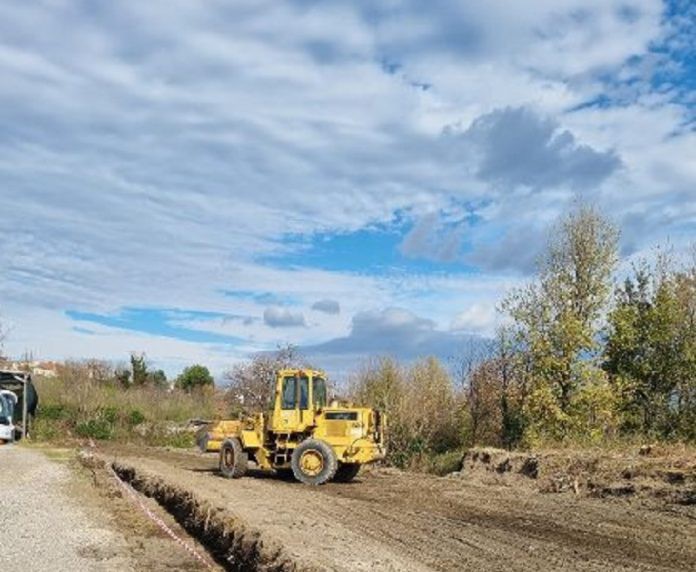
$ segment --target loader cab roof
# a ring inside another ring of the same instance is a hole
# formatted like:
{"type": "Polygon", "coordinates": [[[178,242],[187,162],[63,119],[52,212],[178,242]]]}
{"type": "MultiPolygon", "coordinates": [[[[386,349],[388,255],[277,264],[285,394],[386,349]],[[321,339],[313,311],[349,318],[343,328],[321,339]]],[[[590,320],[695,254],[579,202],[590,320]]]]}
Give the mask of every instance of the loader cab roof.
{"type": "Polygon", "coordinates": [[[320,370],[315,370],[304,368],[286,368],[278,371],[278,376],[291,376],[301,374],[303,374],[309,377],[326,377],[326,373],[320,370]]]}

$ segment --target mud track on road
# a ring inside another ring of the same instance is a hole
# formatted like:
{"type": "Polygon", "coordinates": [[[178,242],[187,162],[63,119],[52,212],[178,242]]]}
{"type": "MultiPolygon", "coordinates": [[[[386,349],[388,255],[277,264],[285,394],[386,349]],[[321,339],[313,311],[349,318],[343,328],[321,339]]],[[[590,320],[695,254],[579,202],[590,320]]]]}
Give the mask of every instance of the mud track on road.
{"type": "Polygon", "coordinates": [[[384,571],[455,570],[692,570],[696,559],[696,511],[674,513],[625,499],[587,499],[568,494],[543,494],[530,490],[385,470],[370,471],[349,484],[330,484],[316,489],[253,472],[239,480],[225,480],[216,474],[216,457],[184,452],[125,449],[103,453],[120,475],[141,491],[159,501],[178,521],[207,547],[216,560],[231,570],[380,570],[384,571]]]}

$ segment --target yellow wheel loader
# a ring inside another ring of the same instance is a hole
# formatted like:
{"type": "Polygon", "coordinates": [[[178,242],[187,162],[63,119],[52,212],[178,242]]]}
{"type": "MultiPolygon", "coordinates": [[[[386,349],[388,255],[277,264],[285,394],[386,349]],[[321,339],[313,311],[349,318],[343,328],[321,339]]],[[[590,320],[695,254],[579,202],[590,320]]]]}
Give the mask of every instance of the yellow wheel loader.
{"type": "Polygon", "coordinates": [[[381,412],[367,408],[341,406],[336,403],[327,403],[326,377],[322,372],[302,369],[286,369],[278,372],[274,399],[270,412],[239,420],[224,420],[213,424],[205,430],[199,443],[205,451],[219,451],[219,465],[221,474],[229,478],[238,478],[245,474],[250,458],[262,469],[293,474],[297,480],[310,485],[321,485],[331,480],[345,482],[355,478],[362,465],[383,459],[385,455],[384,436],[386,418],[381,412]]]}

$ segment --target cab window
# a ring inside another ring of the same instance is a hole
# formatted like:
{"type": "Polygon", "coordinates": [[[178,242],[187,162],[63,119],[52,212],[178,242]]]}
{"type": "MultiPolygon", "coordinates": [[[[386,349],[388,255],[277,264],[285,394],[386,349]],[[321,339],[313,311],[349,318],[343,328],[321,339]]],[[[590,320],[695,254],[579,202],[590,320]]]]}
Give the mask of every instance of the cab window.
{"type": "Polygon", "coordinates": [[[298,379],[299,385],[299,389],[300,409],[304,410],[308,409],[309,394],[309,388],[308,386],[309,382],[308,378],[303,376],[298,379]]]}
{"type": "Polygon", "coordinates": [[[323,378],[319,377],[315,377],[313,380],[313,392],[314,404],[315,408],[321,408],[326,406],[327,400],[326,382],[323,378]]]}
{"type": "Polygon", "coordinates": [[[296,378],[294,377],[284,377],[283,382],[281,408],[285,410],[295,409],[296,405],[296,378]]]}

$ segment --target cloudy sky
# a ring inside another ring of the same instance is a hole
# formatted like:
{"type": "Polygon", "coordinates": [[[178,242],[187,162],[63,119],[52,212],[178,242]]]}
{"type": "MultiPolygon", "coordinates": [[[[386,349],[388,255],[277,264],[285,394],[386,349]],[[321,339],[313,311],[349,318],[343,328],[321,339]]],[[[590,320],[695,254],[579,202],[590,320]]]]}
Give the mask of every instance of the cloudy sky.
{"type": "Polygon", "coordinates": [[[688,0],[664,3],[650,0],[420,1],[157,1],[4,0],[0,5],[0,207],[5,225],[0,244],[0,314],[10,329],[5,351],[48,358],[95,357],[123,359],[135,349],[171,373],[196,360],[218,371],[247,355],[291,341],[331,371],[345,370],[371,353],[392,353],[407,359],[424,354],[454,355],[470,335],[489,335],[496,324],[495,304],[506,289],[526,279],[550,223],[579,199],[596,204],[622,227],[622,256],[638,256],[664,240],[681,249],[696,236],[695,5],[688,0]]]}

